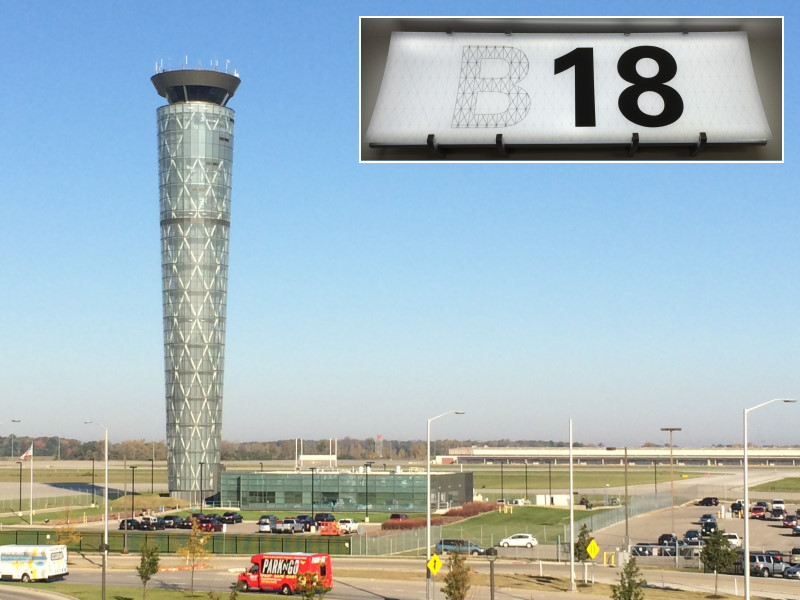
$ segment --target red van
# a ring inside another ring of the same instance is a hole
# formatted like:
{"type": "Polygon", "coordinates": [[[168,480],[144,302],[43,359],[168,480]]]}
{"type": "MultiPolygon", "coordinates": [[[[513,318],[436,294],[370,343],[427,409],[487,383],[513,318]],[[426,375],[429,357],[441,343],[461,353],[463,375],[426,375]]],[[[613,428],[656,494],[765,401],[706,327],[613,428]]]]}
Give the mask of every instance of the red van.
{"type": "Polygon", "coordinates": [[[242,591],[256,590],[277,591],[285,595],[289,595],[297,591],[298,581],[309,575],[316,575],[320,585],[328,589],[332,589],[332,572],[330,555],[326,554],[294,553],[276,553],[255,554],[251,559],[252,566],[245,572],[239,575],[237,582],[237,588],[242,591]]]}

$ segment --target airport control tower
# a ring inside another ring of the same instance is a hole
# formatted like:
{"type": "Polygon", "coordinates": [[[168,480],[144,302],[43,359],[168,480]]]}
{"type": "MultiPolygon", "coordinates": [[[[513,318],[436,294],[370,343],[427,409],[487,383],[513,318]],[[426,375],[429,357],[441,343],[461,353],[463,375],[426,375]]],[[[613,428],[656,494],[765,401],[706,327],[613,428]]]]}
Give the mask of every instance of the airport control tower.
{"type": "Polygon", "coordinates": [[[233,146],[234,111],[225,106],[240,84],[239,76],[213,70],[184,70],[158,71],[151,79],[159,95],[169,103],[157,109],[166,401],[167,415],[168,484],[171,495],[197,503],[219,491],[226,308],[233,146]]]}

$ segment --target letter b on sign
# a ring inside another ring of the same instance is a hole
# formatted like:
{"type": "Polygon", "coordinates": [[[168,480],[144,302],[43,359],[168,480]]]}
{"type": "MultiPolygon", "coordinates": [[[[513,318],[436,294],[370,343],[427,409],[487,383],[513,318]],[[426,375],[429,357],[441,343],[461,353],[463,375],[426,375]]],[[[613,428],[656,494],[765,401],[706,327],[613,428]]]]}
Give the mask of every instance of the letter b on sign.
{"type": "Polygon", "coordinates": [[[528,60],[525,54],[516,48],[505,46],[463,46],[462,61],[457,96],[451,126],[455,128],[494,128],[511,126],[523,120],[529,112],[531,102],[528,93],[516,84],[527,76],[529,68],[528,60]],[[498,64],[505,67],[496,68],[498,64]]]}

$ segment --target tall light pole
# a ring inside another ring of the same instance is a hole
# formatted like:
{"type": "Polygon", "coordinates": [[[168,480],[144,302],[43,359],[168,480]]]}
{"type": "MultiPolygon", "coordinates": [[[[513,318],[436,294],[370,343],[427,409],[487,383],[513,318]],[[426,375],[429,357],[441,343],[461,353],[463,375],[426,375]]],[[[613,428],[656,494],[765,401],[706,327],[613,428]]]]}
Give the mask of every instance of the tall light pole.
{"type": "MultiPolygon", "coordinates": [[[[106,600],[106,575],[109,545],[108,544],[108,528],[109,514],[108,491],[109,487],[108,468],[108,428],[102,425],[98,424],[104,431],[104,453],[105,475],[104,498],[104,540],[100,547],[102,554],[102,567],[101,594],[102,600],[106,600]]],[[[92,421],[85,421],[84,424],[92,424],[92,421]]]]}
{"type": "Polygon", "coordinates": [[[365,523],[369,523],[369,506],[368,483],[368,477],[371,466],[375,461],[367,461],[364,463],[365,483],[365,523]]]}
{"type": "Polygon", "coordinates": [[[313,522],[315,514],[314,487],[315,473],[316,475],[317,467],[310,467],[311,475],[311,519],[313,522]]]}
{"type": "Polygon", "coordinates": [[[431,418],[427,419],[427,441],[426,448],[427,452],[426,469],[426,600],[430,600],[431,594],[431,575],[430,570],[427,565],[431,557],[431,458],[430,454],[431,442],[431,423],[435,420],[451,414],[461,415],[465,414],[464,411],[459,411],[451,410],[431,418]]]}
{"type": "Polygon", "coordinates": [[[151,462],[151,495],[154,495],[154,459],[152,458],[148,460],[151,462]]]}
{"type": "Polygon", "coordinates": [[[744,497],[744,553],[742,562],[744,575],[745,600],[750,600],[750,578],[749,557],[750,553],[749,522],[749,501],[748,478],[748,414],[757,409],[775,402],[795,403],[795,399],[776,398],[747,409],[743,409],[743,475],[744,497]]]}
{"type": "Polygon", "coordinates": [[[21,518],[22,512],[21,508],[22,496],[22,469],[23,465],[22,461],[17,461],[17,464],[19,464],[19,495],[18,512],[21,518]]]}
{"type": "Polygon", "coordinates": [[[134,465],[129,467],[132,472],[132,481],[131,504],[131,518],[134,519],[135,517],[135,507],[134,503],[135,495],[135,471],[138,466],[134,465]]]}
{"type": "Polygon", "coordinates": [[[675,532],[674,501],[674,479],[673,446],[673,432],[682,430],[682,428],[672,427],[667,427],[660,430],[669,432],[670,444],[670,487],[671,509],[671,533],[675,532]]]}

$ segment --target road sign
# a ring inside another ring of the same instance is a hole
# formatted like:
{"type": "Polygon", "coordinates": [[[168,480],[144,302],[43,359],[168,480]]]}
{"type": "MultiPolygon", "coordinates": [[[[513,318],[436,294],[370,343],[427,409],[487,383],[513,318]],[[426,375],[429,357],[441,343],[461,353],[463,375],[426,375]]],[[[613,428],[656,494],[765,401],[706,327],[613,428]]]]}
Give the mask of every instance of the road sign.
{"type": "Polygon", "coordinates": [[[594,539],[592,539],[586,548],[586,550],[592,560],[595,558],[599,552],[600,548],[594,539]]]}
{"type": "Polygon", "coordinates": [[[427,563],[427,566],[432,575],[435,576],[441,568],[443,563],[439,557],[435,554],[433,554],[430,559],[427,563]]]}

